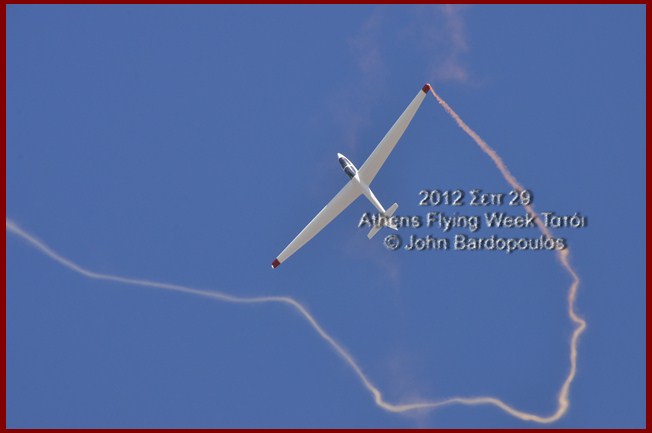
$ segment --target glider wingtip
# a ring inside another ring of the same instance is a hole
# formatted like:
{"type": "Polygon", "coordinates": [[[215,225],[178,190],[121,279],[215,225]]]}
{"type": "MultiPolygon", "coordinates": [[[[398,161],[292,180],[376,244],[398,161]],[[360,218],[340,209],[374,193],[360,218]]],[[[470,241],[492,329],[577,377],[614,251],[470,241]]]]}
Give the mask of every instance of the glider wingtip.
{"type": "Polygon", "coordinates": [[[428,83],[427,83],[423,86],[422,90],[425,94],[426,93],[431,90],[431,85],[428,83]]]}
{"type": "Polygon", "coordinates": [[[280,265],[280,261],[276,258],[272,263],[272,268],[275,268],[279,266],[280,265]]]}

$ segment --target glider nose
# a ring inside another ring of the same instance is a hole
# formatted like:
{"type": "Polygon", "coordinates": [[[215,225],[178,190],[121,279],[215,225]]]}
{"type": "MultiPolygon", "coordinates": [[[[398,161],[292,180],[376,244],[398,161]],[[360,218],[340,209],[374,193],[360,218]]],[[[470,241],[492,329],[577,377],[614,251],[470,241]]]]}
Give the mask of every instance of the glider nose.
{"type": "Polygon", "coordinates": [[[337,153],[338,159],[345,157],[341,154],[341,153],[337,153]]]}

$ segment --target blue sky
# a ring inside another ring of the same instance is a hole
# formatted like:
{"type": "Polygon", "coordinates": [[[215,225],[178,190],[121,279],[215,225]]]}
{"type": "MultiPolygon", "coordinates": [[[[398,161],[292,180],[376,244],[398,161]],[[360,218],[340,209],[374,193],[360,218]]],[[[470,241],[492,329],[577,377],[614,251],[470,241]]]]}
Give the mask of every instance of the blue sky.
{"type": "MultiPolygon", "coordinates": [[[[392,252],[384,249],[381,234],[370,241],[356,223],[371,205],[361,198],[276,271],[268,264],[347,181],[335,157],[339,151],[359,166],[426,81],[499,153],[517,179],[534,193],[536,210],[588,216],[588,228],[554,232],[569,241],[572,263],[582,279],[576,309],[589,325],[579,344],[578,374],[571,387],[569,411],[553,427],[641,427],[645,425],[645,6],[160,6],[7,6],[7,216],[68,258],[93,271],[179,284],[242,296],[287,295],[302,303],[353,357],[390,403],[463,396],[493,395],[520,410],[547,416],[556,410],[556,396],[569,368],[568,351],[572,325],[565,310],[569,278],[549,252],[392,252]]],[[[55,263],[7,231],[6,330],[7,427],[260,427],[535,427],[492,406],[452,406],[403,416],[382,411],[350,369],[295,311],[280,305],[233,305],[181,294],[90,280],[55,263]]],[[[385,206],[398,201],[400,215],[423,215],[429,210],[452,213],[455,209],[418,207],[420,189],[474,189],[507,193],[509,188],[491,161],[429,95],[371,187],[385,206]]],[[[464,207],[459,213],[480,214],[486,210],[464,207]]],[[[406,235],[429,233],[423,229],[406,229],[406,235]]],[[[529,228],[518,235],[536,237],[538,232],[529,228]]]]}

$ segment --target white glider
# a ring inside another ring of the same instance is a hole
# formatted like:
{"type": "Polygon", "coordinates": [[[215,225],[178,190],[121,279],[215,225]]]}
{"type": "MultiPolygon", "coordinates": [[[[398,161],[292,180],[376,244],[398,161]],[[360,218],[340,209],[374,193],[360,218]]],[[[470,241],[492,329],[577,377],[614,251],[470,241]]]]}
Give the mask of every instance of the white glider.
{"type": "MultiPolygon", "coordinates": [[[[272,264],[272,269],[277,267],[309,241],[356,199],[363,194],[385,218],[388,227],[397,230],[396,226],[389,222],[389,218],[393,215],[399,205],[395,203],[386,211],[373,193],[369,186],[406,129],[430,89],[430,85],[426,84],[411,102],[381,141],[359,170],[344,156],[338,152],[338,159],[344,171],[350,180],[337,194],[313,219],[275,259],[272,264]]],[[[375,225],[368,234],[369,240],[383,227],[375,225]]]]}

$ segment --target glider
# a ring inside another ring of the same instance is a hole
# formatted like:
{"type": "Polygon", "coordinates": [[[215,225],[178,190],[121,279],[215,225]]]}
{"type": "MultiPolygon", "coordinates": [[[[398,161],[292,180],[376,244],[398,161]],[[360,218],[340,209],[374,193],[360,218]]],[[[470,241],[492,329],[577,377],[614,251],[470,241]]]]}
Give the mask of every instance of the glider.
{"type": "MultiPolygon", "coordinates": [[[[350,160],[340,153],[337,154],[339,162],[349,179],[348,183],[333,198],[272,262],[272,268],[276,268],[309,241],[355,200],[363,194],[385,218],[386,225],[396,231],[396,226],[390,222],[390,218],[395,212],[398,207],[397,202],[385,210],[373,193],[369,186],[406,129],[430,89],[430,85],[426,84],[411,102],[364,163],[359,171],[350,160]]],[[[384,225],[374,225],[368,235],[370,240],[384,225]]]]}

